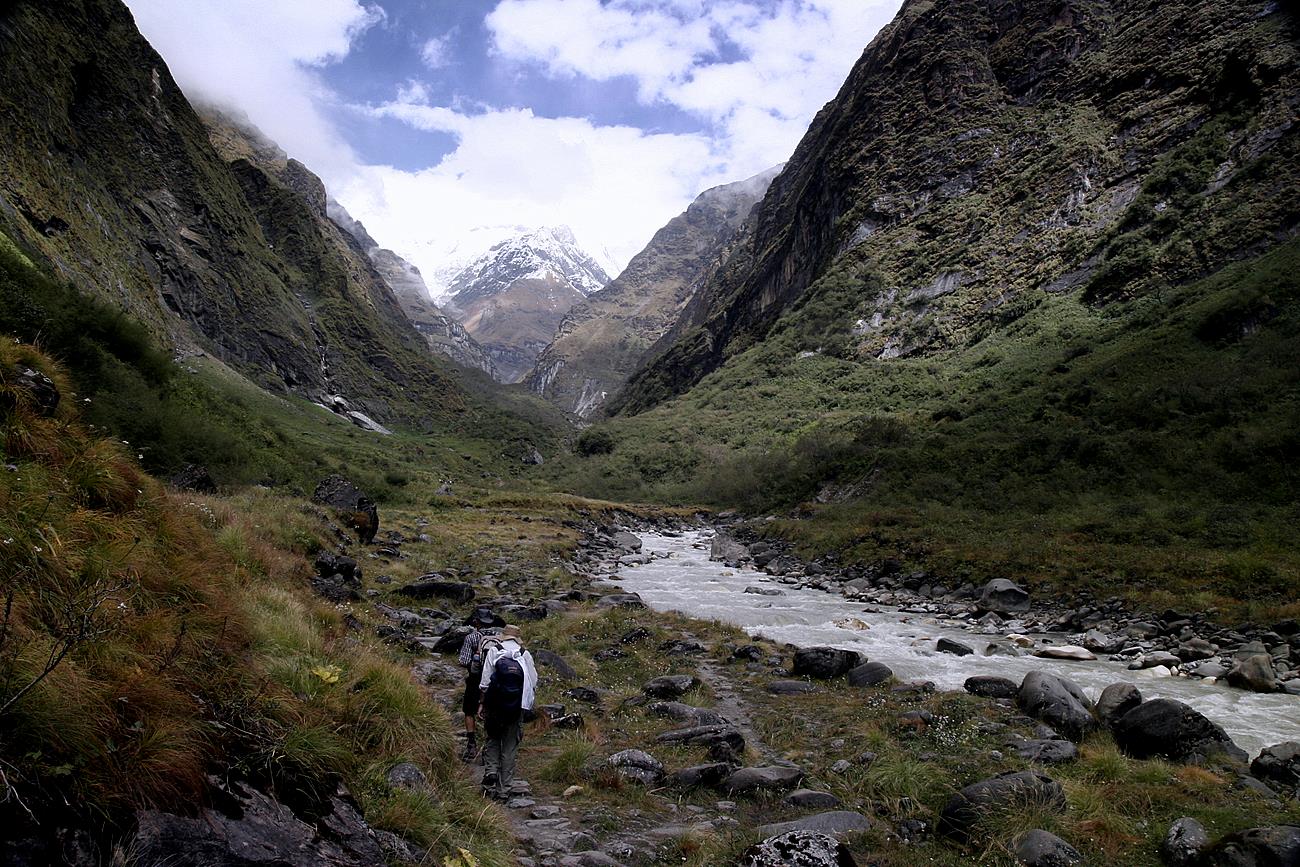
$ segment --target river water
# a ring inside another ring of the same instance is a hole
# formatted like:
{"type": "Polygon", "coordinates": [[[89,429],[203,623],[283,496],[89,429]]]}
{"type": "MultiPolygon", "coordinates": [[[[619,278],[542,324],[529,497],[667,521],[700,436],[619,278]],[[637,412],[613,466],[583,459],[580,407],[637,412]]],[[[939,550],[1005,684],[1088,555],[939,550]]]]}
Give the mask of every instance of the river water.
{"type": "MultiPolygon", "coordinates": [[[[1223,727],[1240,747],[1253,755],[1266,746],[1288,740],[1300,740],[1300,697],[1283,694],[1255,694],[1192,678],[1155,675],[1147,671],[1129,671],[1124,664],[1105,661],[1065,661],[1032,657],[984,656],[980,653],[989,640],[1001,637],[941,626],[936,615],[904,613],[888,606],[870,606],[882,613],[866,613],[866,605],[826,592],[774,583],[770,576],[753,570],[733,568],[708,560],[710,532],[689,532],[679,536],[643,535],[643,554],[665,555],[645,565],[620,567],[617,581],[629,591],[638,593],[650,608],[733,624],[753,635],[801,646],[827,645],[859,651],[871,660],[886,663],[900,679],[927,679],[942,689],[958,690],[971,675],[999,675],[1017,682],[1030,670],[1045,670],[1071,678],[1095,700],[1104,687],[1119,680],[1135,683],[1146,698],[1165,697],[1184,701],[1223,727]],[[935,641],[945,635],[977,649],[975,654],[960,656],[935,652],[935,641]],[[783,596],[767,596],[743,593],[750,586],[777,587],[783,596]],[[852,617],[870,628],[835,624],[852,617]]],[[[1063,636],[1054,636],[1056,644],[1069,643],[1063,636]]]]}

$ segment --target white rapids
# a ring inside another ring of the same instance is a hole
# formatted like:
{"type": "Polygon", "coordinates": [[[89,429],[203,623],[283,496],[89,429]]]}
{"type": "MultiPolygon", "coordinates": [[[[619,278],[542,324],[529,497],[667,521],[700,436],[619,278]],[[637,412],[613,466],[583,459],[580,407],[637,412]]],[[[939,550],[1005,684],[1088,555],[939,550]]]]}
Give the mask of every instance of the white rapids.
{"type": "Polygon", "coordinates": [[[642,554],[657,555],[646,565],[619,567],[616,580],[627,590],[638,593],[650,608],[741,626],[749,635],[801,646],[829,645],[859,651],[871,660],[886,663],[900,679],[927,679],[942,689],[959,690],[971,675],[999,675],[1016,681],[1035,668],[1061,674],[1078,683],[1094,700],[1105,686],[1122,680],[1136,684],[1146,698],[1163,697],[1181,700],[1222,726],[1240,747],[1254,755],[1264,747],[1284,741],[1300,741],[1300,697],[1283,694],[1256,694],[1192,678],[1128,670],[1123,664],[1106,661],[1069,661],[1032,657],[984,656],[979,652],[987,641],[1001,636],[976,634],[959,628],[941,626],[937,615],[904,613],[888,606],[871,606],[882,613],[867,613],[864,605],[831,593],[776,583],[770,575],[752,570],[731,568],[708,559],[711,533],[695,531],[673,536],[644,533],[642,554]],[[943,635],[976,648],[977,653],[960,657],[935,651],[935,641],[943,635]],[[784,595],[772,596],[743,593],[750,586],[777,587],[784,595]],[[846,622],[847,617],[868,625],[865,629],[846,622]]]}

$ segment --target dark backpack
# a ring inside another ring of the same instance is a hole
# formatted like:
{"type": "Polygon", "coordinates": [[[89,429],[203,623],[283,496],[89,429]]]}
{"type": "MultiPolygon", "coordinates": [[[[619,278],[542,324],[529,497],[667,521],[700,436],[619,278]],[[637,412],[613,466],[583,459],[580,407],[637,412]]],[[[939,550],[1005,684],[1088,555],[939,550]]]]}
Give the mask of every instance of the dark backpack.
{"type": "Polygon", "coordinates": [[[525,678],[524,669],[519,659],[510,655],[502,655],[495,662],[492,675],[485,693],[483,703],[487,726],[494,731],[500,731],[506,726],[519,720],[522,714],[522,701],[525,678]]]}

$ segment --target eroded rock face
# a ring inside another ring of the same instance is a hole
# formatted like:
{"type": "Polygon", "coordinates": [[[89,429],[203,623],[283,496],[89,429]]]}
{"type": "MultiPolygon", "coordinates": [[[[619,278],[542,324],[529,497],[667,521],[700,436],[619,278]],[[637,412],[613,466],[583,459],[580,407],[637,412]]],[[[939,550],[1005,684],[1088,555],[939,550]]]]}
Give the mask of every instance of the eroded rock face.
{"type": "Polygon", "coordinates": [[[1189,706],[1176,700],[1160,698],[1144,702],[1115,721],[1112,728],[1117,745],[1126,753],[1137,758],[1161,757],[1176,760],[1222,755],[1244,762],[1247,757],[1245,752],[1236,746],[1222,728],[1189,706]]]}
{"type": "Polygon", "coordinates": [[[739,863],[744,867],[857,867],[857,863],[848,848],[830,835],[813,831],[794,830],[767,839],[746,850],[739,863]]]}
{"type": "Polygon", "coordinates": [[[327,803],[328,811],[315,823],[303,820],[284,805],[245,784],[236,782],[227,787],[218,784],[216,805],[191,818],[148,809],[137,813],[138,828],[133,848],[140,863],[184,865],[188,867],[242,867],[259,864],[273,864],[282,867],[371,867],[384,863],[384,852],[377,838],[346,793],[340,791],[327,803]]]}

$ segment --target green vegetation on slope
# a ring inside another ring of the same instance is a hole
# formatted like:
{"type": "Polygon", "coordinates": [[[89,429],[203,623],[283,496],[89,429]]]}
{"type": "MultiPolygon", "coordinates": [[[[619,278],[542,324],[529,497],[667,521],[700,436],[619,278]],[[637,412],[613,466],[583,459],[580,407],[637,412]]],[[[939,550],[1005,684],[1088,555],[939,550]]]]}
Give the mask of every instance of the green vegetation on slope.
{"type": "Polygon", "coordinates": [[[583,434],[581,453],[556,470],[562,483],[579,492],[599,491],[607,497],[707,503],[761,512],[804,504],[796,519],[767,526],[804,544],[806,553],[834,552],[847,561],[897,556],[963,577],[1011,573],[1072,586],[1080,581],[1133,588],[1206,591],[1244,599],[1294,598],[1300,590],[1300,561],[1289,539],[1300,514],[1295,497],[1300,438],[1300,243],[1295,241],[1197,282],[1100,308],[1085,306],[1074,297],[1045,295],[1008,313],[999,328],[986,330],[960,349],[924,358],[854,361],[823,354],[800,357],[812,336],[848,319],[851,293],[828,290],[806,297],[765,342],[738,356],[683,397],[634,418],[616,418],[583,434]]]}
{"type": "Polygon", "coordinates": [[[487,477],[519,475],[526,444],[552,448],[558,419],[538,400],[520,395],[495,394],[487,378],[466,373],[462,382],[471,404],[436,437],[402,430],[390,438],[367,432],[303,399],[270,395],[219,363],[200,356],[175,364],[146,329],[112,306],[46,276],[0,232],[0,334],[37,344],[67,367],[78,405],[86,422],[127,442],[147,470],[165,477],[190,463],[206,466],[220,485],[261,484],[309,493],[321,476],[338,471],[350,476],[380,502],[406,501],[409,481],[424,477],[436,484],[448,478],[480,486],[487,477]]]}
{"type": "Polygon", "coordinates": [[[408,796],[403,819],[389,815],[386,822],[444,855],[463,845],[487,864],[508,864],[500,824],[456,770],[447,717],[379,648],[348,634],[341,611],[308,598],[306,558],[329,539],[327,516],[301,502],[253,492],[231,500],[170,494],[141,471],[120,443],[97,437],[78,422],[76,406],[64,400],[53,414],[43,411],[13,374],[16,364],[46,372],[66,395],[68,380],[52,361],[24,344],[0,343],[0,400],[7,471],[0,473],[0,571],[7,577],[0,614],[0,742],[3,746],[3,826],[16,830],[29,810],[45,818],[68,809],[111,828],[126,829],[132,810],[149,806],[176,810],[201,801],[213,767],[244,776],[304,805],[330,797],[340,780],[382,811],[370,790],[397,761],[415,761],[437,788],[432,796],[408,796]]]}

